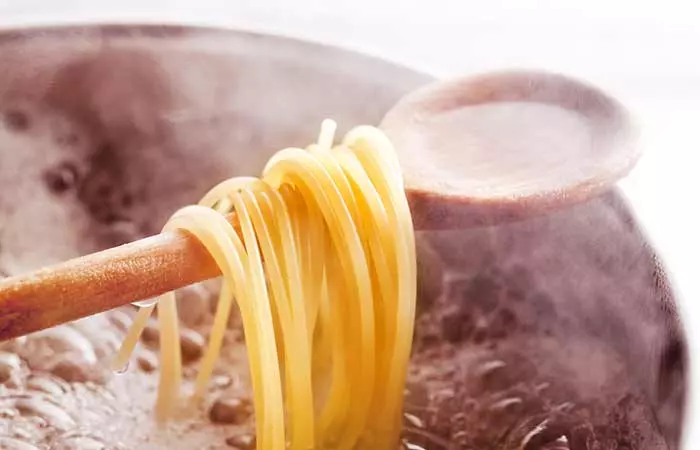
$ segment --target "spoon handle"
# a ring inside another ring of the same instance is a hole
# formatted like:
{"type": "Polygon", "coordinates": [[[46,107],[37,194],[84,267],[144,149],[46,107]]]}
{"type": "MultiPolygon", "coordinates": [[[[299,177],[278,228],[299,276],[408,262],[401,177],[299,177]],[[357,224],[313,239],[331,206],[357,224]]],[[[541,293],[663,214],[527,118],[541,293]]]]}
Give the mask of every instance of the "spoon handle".
{"type": "MultiPolygon", "coordinates": [[[[194,236],[182,231],[163,233],[113,248],[73,259],[29,273],[0,280],[0,341],[16,337],[109,310],[136,301],[146,299],[201,281],[220,275],[219,268],[203,246],[194,236]]],[[[235,215],[226,217],[236,227],[237,223],[235,215]]]]}

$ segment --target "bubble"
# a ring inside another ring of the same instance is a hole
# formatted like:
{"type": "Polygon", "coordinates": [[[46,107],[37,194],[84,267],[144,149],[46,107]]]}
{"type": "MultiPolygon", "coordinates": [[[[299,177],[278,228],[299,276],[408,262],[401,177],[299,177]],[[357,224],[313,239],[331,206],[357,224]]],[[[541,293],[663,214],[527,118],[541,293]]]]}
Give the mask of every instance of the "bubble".
{"type": "Polygon", "coordinates": [[[150,307],[154,305],[158,302],[158,297],[156,297],[131,303],[133,305],[140,308],[145,308],[150,307]]]}
{"type": "Polygon", "coordinates": [[[45,173],[44,178],[45,182],[51,191],[58,194],[65,192],[75,186],[78,180],[78,170],[75,165],[68,162],[64,162],[45,173]]]}
{"type": "Polygon", "coordinates": [[[6,127],[11,130],[20,132],[25,131],[29,128],[31,124],[31,120],[28,114],[24,111],[17,109],[10,109],[5,112],[3,116],[4,122],[6,127]]]}
{"type": "Polygon", "coordinates": [[[116,373],[119,374],[123,374],[127,372],[130,366],[130,362],[128,359],[125,364],[115,370],[116,373]]]}
{"type": "Polygon", "coordinates": [[[71,416],[66,412],[65,408],[40,397],[30,397],[17,400],[15,407],[22,415],[38,417],[56,429],[62,431],[67,430],[75,426],[75,422],[71,416]]]}

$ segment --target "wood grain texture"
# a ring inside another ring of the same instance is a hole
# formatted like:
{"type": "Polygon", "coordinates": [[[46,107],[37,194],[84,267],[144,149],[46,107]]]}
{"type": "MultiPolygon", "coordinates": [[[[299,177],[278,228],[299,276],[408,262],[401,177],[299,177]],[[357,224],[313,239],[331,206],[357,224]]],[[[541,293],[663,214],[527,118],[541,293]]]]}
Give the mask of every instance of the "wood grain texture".
{"type": "MultiPolygon", "coordinates": [[[[167,232],[117,247],[67,261],[29,274],[7,278],[0,280],[0,341],[23,335],[109,310],[137,300],[147,299],[182,287],[220,275],[219,269],[206,250],[194,236],[182,231],[167,232]]],[[[234,214],[226,217],[236,228],[238,223],[234,214]]]]}

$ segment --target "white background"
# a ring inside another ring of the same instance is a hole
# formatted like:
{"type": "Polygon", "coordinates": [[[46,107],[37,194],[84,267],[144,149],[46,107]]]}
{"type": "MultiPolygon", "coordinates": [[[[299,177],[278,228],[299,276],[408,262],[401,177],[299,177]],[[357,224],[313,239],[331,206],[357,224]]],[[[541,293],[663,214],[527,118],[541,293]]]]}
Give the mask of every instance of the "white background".
{"type": "MultiPolygon", "coordinates": [[[[622,183],[637,212],[666,261],[682,297],[686,323],[692,339],[691,354],[700,355],[700,312],[697,256],[700,252],[700,215],[694,211],[700,203],[700,167],[695,156],[700,150],[700,12],[693,5],[697,2],[585,0],[581,1],[410,0],[396,1],[364,0],[343,1],[181,0],[123,0],[117,1],[79,0],[0,0],[0,26],[35,23],[110,21],[168,22],[227,26],[271,32],[344,46],[413,66],[440,76],[514,67],[551,69],[591,80],[621,99],[636,114],[643,136],[640,144],[646,154],[632,176],[622,183]]],[[[686,442],[688,449],[700,447],[700,366],[700,358],[691,358],[694,384],[686,442]]]]}

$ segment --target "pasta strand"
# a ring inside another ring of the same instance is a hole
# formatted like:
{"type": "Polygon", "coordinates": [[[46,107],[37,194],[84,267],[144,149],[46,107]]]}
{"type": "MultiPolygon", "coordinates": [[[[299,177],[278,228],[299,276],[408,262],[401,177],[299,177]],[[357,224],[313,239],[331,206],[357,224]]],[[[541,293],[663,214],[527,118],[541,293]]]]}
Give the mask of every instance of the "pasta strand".
{"type": "MultiPolygon", "coordinates": [[[[260,178],[238,177],[221,182],[206,193],[198,205],[183,207],[172,216],[163,230],[184,230],[201,242],[222,271],[223,283],[209,338],[194,385],[190,406],[198,404],[205,394],[223,344],[227,324],[235,301],[240,311],[248,355],[256,417],[257,449],[262,450],[300,450],[327,449],[394,450],[399,442],[404,386],[412,343],[416,296],[415,236],[399,165],[391,143],[380,130],[365,125],[351,130],[339,145],[333,146],[336,124],[328,119],[322,125],[317,142],[306,149],[286,148],[271,157],[260,178]],[[240,224],[240,236],[223,216],[234,211],[240,224]]],[[[179,408],[182,377],[177,311],[174,293],[167,293],[152,304],[139,303],[140,308],[113,364],[123,368],[156,306],[161,334],[160,379],[156,409],[159,419],[171,419],[179,408]]]]}

